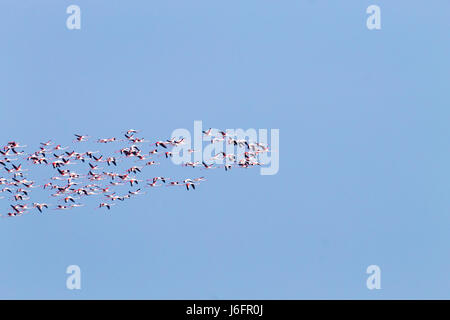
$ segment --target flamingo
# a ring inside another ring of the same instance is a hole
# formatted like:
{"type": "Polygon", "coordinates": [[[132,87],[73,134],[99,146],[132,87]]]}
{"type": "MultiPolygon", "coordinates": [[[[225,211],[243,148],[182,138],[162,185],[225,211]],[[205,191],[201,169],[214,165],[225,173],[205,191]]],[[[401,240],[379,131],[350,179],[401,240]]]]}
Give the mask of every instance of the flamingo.
{"type": "Polygon", "coordinates": [[[33,203],[33,207],[36,208],[42,213],[42,209],[44,208],[47,208],[48,210],[49,206],[47,204],[43,203],[33,203]]]}
{"type": "Polygon", "coordinates": [[[195,167],[200,165],[200,162],[198,161],[194,162],[188,162],[184,163],[184,166],[189,166],[193,168],[195,168],[195,167]]]}
{"type": "Polygon", "coordinates": [[[109,167],[111,163],[115,165],[113,166],[117,166],[116,159],[117,158],[112,157],[108,157],[106,161],[109,167]]]}
{"type": "Polygon", "coordinates": [[[116,194],[115,192],[109,195],[105,195],[106,197],[112,201],[118,200],[118,199],[122,197],[114,195],[116,194]]]}
{"type": "Polygon", "coordinates": [[[128,139],[132,142],[135,143],[141,143],[146,142],[146,140],[142,138],[129,137],[128,139]]]}
{"type": "Polygon", "coordinates": [[[258,147],[262,148],[264,150],[262,151],[269,152],[269,146],[262,143],[256,143],[258,147]]]}
{"type": "Polygon", "coordinates": [[[43,146],[46,147],[46,146],[50,146],[52,144],[51,141],[51,140],[48,141],[43,143],[39,143],[43,146]]]}
{"type": "Polygon", "coordinates": [[[157,181],[153,181],[155,182],[149,183],[146,184],[150,187],[157,187],[162,185],[156,185],[157,183],[157,181]]]}
{"type": "Polygon", "coordinates": [[[158,147],[158,146],[162,146],[163,148],[167,148],[167,146],[165,142],[161,141],[157,141],[154,145],[158,147]]]}
{"type": "Polygon", "coordinates": [[[23,151],[19,151],[21,152],[15,150],[14,148],[11,149],[15,155],[22,155],[26,152],[23,151]]]}
{"type": "Polygon", "coordinates": [[[87,141],[87,140],[89,136],[85,135],[81,135],[75,134],[76,138],[76,141],[80,142],[87,141]]]}
{"type": "Polygon", "coordinates": [[[62,147],[60,144],[56,146],[52,149],[55,150],[64,150],[68,148],[66,147],[62,147]]]}
{"type": "Polygon", "coordinates": [[[224,138],[215,137],[211,139],[211,144],[215,143],[216,142],[224,141],[224,138]]]}
{"type": "Polygon", "coordinates": [[[141,189],[137,189],[137,190],[133,192],[134,191],[132,191],[127,192],[131,195],[138,195],[143,194],[141,191],[141,189]]]}
{"type": "Polygon", "coordinates": [[[109,192],[109,188],[111,187],[107,187],[105,188],[101,188],[101,192],[104,193],[105,193],[109,192]]]}
{"type": "Polygon", "coordinates": [[[14,170],[14,172],[22,172],[27,170],[23,170],[22,168],[22,164],[21,164],[18,166],[17,166],[13,164],[12,165],[12,166],[14,170]]]}
{"type": "Polygon", "coordinates": [[[133,134],[138,133],[138,131],[133,129],[128,129],[130,130],[127,130],[126,134],[129,135],[133,134]]]}
{"type": "Polygon", "coordinates": [[[8,216],[11,217],[20,215],[25,211],[22,211],[18,213],[8,213],[8,216]]]}
{"type": "Polygon", "coordinates": [[[87,190],[83,188],[80,188],[72,191],[74,191],[74,193],[81,195],[88,195],[90,194],[87,190]]]}
{"type": "Polygon", "coordinates": [[[15,192],[22,193],[27,196],[28,196],[28,194],[27,190],[20,188],[15,192]]]}
{"type": "Polygon", "coordinates": [[[62,161],[64,164],[65,165],[75,164],[73,163],[75,162],[71,162],[70,159],[67,159],[67,160],[63,158],[62,161]]]}
{"type": "Polygon", "coordinates": [[[195,191],[195,184],[191,182],[189,182],[185,183],[185,184],[188,191],[190,186],[191,186],[193,190],[194,189],[195,191]]]}
{"type": "Polygon", "coordinates": [[[16,194],[12,197],[14,197],[15,201],[19,201],[20,199],[22,201],[30,199],[28,197],[24,197],[24,196],[20,194],[16,194]]]}
{"type": "Polygon", "coordinates": [[[203,161],[202,162],[202,163],[206,170],[207,169],[213,169],[214,168],[214,164],[209,165],[207,164],[203,161]]]}
{"type": "Polygon", "coordinates": [[[76,160],[79,160],[83,162],[84,164],[85,160],[85,159],[82,154],[77,154],[76,156],[76,160]]]}
{"type": "Polygon", "coordinates": [[[107,143],[116,141],[116,139],[114,136],[113,138],[99,139],[96,141],[99,143],[107,143]]]}
{"type": "Polygon", "coordinates": [[[67,206],[61,205],[56,205],[58,206],[54,209],[57,210],[66,210],[72,208],[67,206]]]}
{"type": "Polygon", "coordinates": [[[13,150],[10,149],[6,149],[6,151],[1,151],[0,149],[0,154],[4,156],[5,157],[6,157],[10,155],[12,154],[9,152],[13,150]]]}
{"type": "Polygon", "coordinates": [[[206,136],[211,136],[212,128],[207,129],[209,130],[203,131],[201,132],[206,136]]]}
{"type": "Polygon", "coordinates": [[[18,145],[20,144],[14,141],[10,141],[12,142],[8,142],[7,146],[5,147],[6,149],[21,148],[28,147],[25,145],[18,145]]]}
{"type": "Polygon", "coordinates": [[[134,183],[135,184],[138,184],[139,181],[142,181],[140,180],[138,180],[134,178],[131,178],[127,181],[129,182],[132,187],[134,183]]]}
{"type": "Polygon", "coordinates": [[[54,167],[52,168],[58,168],[62,166],[64,166],[64,162],[59,160],[55,161],[50,164],[54,167]]]}
{"type": "Polygon", "coordinates": [[[8,192],[12,193],[12,190],[9,188],[6,187],[0,190],[0,192],[4,193],[2,192],[8,192]]]}
{"type": "Polygon", "coordinates": [[[27,208],[25,205],[20,205],[20,204],[18,205],[10,205],[11,209],[12,207],[14,211],[18,214],[20,214],[24,212],[27,208]]]}
{"type": "Polygon", "coordinates": [[[108,172],[103,172],[104,175],[111,177],[112,181],[113,180],[116,178],[114,177],[118,177],[119,174],[118,173],[108,172]]]}
{"type": "Polygon", "coordinates": [[[72,197],[72,196],[68,196],[64,198],[64,202],[67,203],[70,201],[74,203],[75,203],[75,198],[72,197]]]}
{"type": "Polygon", "coordinates": [[[132,173],[132,172],[136,174],[137,172],[141,172],[142,167],[132,166],[134,167],[132,167],[128,169],[127,170],[128,173],[132,173]]]}
{"type": "Polygon", "coordinates": [[[90,163],[89,164],[90,168],[91,166],[91,170],[97,170],[101,169],[98,165],[94,165],[90,163]]]}
{"type": "Polygon", "coordinates": [[[244,139],[239,140],[231,138],[232,137],[229,137],[228,144],[233,144],[233,145],[241,147],[248,146],[248,142],[244,139]]]}
{"type": "Polygon", "coordinates": [[[83,154],[85,155],[92,159],[93,155],[94,154],[100,152],[98,151],[88,151],[83,154]]]}
{"type": "Polygon", "coordinates": [[[115,204],[104,203],[100,203],[99,208],[105,207],[109,210],[110,210],[112,205],[113,205],[115,204]]]}
{"type": "Polygon", "coordinates": [[[62,170],[58,168],[57,171],[63,176],[69,176],[70,172],[70,170],[62,170]]]}
{"type": "Polygon", "coordinates": [[[166,178],[162,177],[154,177],[153,180],[153,182],[155,182],[159,180],[160,180],[164,183],[166,183],[166,178]]]}
{"type": "Polygon", "coordinates": [[[52,183],[50,182],[45,184],[44,183],[43,188],[46,189],[47,187],[51,187],[52,185],[52,183]]]}
{"type": "Polygon", "coordinates": [[[181,138],[178,140],[175,139],[177,138],[170,138],[172,139],[168,139],[167,142],[168,143],[174,146],[177,146],[185,143],[185,138],[181,138]]]}
{"type": "Polygon", "coordinates": [[[97,162],[103,162],[102,158],[103,160],[103,155],[99,157],[98,158],[94,156],[91,157],[97,162]]]}

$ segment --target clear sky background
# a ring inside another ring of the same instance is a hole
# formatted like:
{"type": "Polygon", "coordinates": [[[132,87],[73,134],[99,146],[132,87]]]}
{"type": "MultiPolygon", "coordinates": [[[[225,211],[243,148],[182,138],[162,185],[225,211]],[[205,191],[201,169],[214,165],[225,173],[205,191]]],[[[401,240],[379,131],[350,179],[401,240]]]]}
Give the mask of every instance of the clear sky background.
{"type": "MultiPolygon", "coordinates": [[[[68,145],[76,132],[98,137],[118,136],[128,128],[140,129],[146,139],[168,138],[175,128],[193,129],[193,120],[202,120],[204,128],[280,128],[280,172],[275,176],[261,176],[258,170],[211,171],[206,182],[193,192],[177,189],[160,189],[115,208],[109,213],[87,207],[67,212],[29,215],[13,219],[0,219],[0,298],[81,299],[333,299],[450,298],[450,158],[449,59],[450,1],[435,1],[298,1],[170,1],[2,0],[0,6],[0,116],[1,120],[0,145],[14,139],[31,147],[49,139],[68,145]],[[380,5],[382,30],[370,31],[366,28],[366,8],[372,4],[380,5]],[[82,290],[66,289],[66,267],[73,264],[81,266],[82,290]],[[81,30],[66,29],[66,7],[73,3],[81,7],[81,30]],[[381,290],[366,289],[366,268],[373,263],[381,267],[381,290]]],[[[178,174],[194,169],[171,166],[165,169],[178,174]]]]}

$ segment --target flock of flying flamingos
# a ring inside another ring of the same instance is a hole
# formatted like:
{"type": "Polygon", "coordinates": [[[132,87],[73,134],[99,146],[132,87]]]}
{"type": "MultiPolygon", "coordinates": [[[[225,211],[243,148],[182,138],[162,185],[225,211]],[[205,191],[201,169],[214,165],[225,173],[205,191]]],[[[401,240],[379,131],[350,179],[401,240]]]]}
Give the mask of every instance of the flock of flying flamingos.
{"type": "MultiPolygon", "coordinates": [[[[26,146],[13,141],[7,143],[0,151],[0,163],[9,177],[0,176],[0,199],[9,200],[11,211],[0,217],[14,217],[37,210],[42,213],[47,209],[66,210],[84,206],[80,200],[86,197],[100,197],[97,208],[105,208],[109,210],[118,201],[123,201],[144,193],[142,187],[151,188],[163,186],[178,186],[185,187],[187,191],[195,189],[197,185],[206,180],[205,177],[189,178],[179,181],[174,181],[168,177],[156,176],[150,179],[138,180],[138,175],[143,173],[145,167],[158,165],[157,157],[170,158],[173,154],[169,148],[185,144],[184,138],[173,138],[163,141],[157,141],[152,143],[135,135],[139,132],[131,128],[124,135],[125,139],[108,138],[95,140],[100,144],[108,144],[124,141],[128,145],[116,151],[117,155],[109,156],[103,155],[98,151],[75,152],[67,146],[55,145],[50,141],[42,143],[37,151],[27,154],[23,151],[26,146]],[[53,169],[53,177],[39,185],[28,176],[29,169],[25,169],[22,162],[29,163],[31,167],[40,166],[46,166],[53,169]],[[50,204],[42,202],[31,202],[34,188],[40,188],[49,192],[51,197],[57,200],[55,204],[50,204]],[[129,159],[141,165],[133,165],[122,172],[116,172],[118,163],[129,159]],[[86,172],[77,174],[70,165],[84,165],[86,172]],[[129,189],[119,194],[115,189],[119,186],[129,186],[129,189]],[[146,145],[150,144],[151,150],[147,152],[142,151],[146,145]]],[[[204,136],[211,136],[211,143],[223,141],[245,149],[244,156],[240,161],[235,154],[218,153],[209,160],[210,164],[204,162],[186,162],[181,165],[188,167],[203,167],[204,170],[222,167],[227,171],[234,167],[246,168],[262,164],[258,160],[258,154],[269,151],[268,146],[255,142],[250,142],[244,139],[235,139],[222,130],[215,133],[210,129],[202,132],[204,136]],[[215,164],[218,159],[227,160],[222,164],[215,164]]],[[[74,144],[81,143],[88,140],[89,136],[75,134],[74,144]]],[[[189,148],[188,153],[197,152],[189,148]]]]}

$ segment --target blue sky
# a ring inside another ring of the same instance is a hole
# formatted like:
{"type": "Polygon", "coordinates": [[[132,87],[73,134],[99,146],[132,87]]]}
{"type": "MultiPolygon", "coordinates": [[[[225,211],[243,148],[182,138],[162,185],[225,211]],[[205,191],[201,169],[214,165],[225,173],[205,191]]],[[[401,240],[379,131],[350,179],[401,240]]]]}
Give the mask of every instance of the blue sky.
{"type": "MultiPolygon", "coordinates": [[[[4,0],[0,6],[0,34],[3,46],[0,55],[0,116],[2,120],[0,145],[14,139],[32,147],[49,138],[68,145],[76,132],[98,137],[118,136],[128,128],[141,129],[141,135],[149,139],[167,138],[175,128],[193,129],[193,120],[201,120],[204,127],[280,129],[280,171],[274,176],[261,176],[258,170],[213,171],[194,193],[183,190],[159,190],[113,209],[110,214],[87,207],[65,214],[32,215],[0,221],[1,262],[0,299],[338,299],[449,298],[450,200],[449,104],[450,3],[446,1],[219,1],[32,1],[4,0]],[[382,30],[370,31],[366,28],[366,8],[373,3],[380,6],[382,30]],[[81,266],[82,290],[66,289],[66,267],[73,264],[81,266]],[[81,7],[81,30],[66,29],[66,8],[73,3],[81,7]],[[366,268],[373,263],[381,267],[381,290],[366,289],[366,268]]],[[[169,166],[160,169],[180,175],[191,169],[169,166]]]]}

